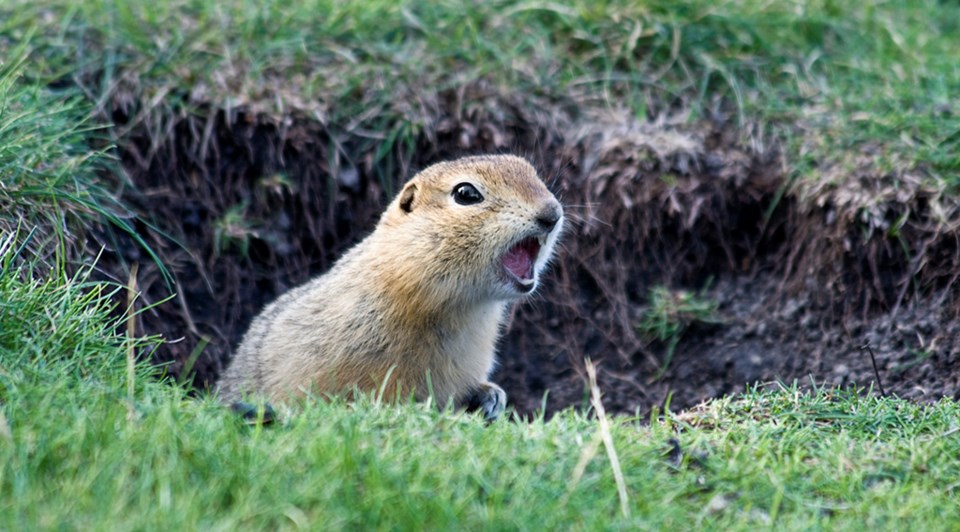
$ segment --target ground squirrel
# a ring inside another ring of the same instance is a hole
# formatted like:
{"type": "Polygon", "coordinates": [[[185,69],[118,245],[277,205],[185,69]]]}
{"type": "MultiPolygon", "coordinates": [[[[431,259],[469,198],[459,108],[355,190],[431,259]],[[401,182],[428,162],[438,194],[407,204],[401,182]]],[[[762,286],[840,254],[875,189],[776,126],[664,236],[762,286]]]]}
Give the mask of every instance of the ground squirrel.
{"type": "Polygon", "coordinates": [[[534,292],[563,226],[563,209],[526,160],[511,155],[469,157],[430,166],[410,179],[386,209],[373,232],[344,255],[330,271],[281,296],[256,316],[218,386],[221,399],[229,404],[240,400],[245,393],[279,402],[305,393],[336,394],[358,389],[394,398],[412,395],[422,401],[432,394],[441,406],[452,400],[458,405],[481,410],[489,420],[503,412],[507,395],[487,378],[495,363],[495,347],[509,303],[534,292]]]}

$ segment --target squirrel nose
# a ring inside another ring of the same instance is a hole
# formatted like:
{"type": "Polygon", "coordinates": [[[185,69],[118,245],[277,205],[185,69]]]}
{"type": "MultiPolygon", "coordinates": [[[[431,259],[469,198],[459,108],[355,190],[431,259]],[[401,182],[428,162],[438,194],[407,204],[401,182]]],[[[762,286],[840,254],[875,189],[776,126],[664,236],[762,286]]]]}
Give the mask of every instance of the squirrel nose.
{"type": "Polygon", "coordinates": [[[560,219],[561,213],[558,206],[553,204],[541,210],[537,215],[535,219],[537,223],[544,231],[549,232],[554,228],[560,219]]]}

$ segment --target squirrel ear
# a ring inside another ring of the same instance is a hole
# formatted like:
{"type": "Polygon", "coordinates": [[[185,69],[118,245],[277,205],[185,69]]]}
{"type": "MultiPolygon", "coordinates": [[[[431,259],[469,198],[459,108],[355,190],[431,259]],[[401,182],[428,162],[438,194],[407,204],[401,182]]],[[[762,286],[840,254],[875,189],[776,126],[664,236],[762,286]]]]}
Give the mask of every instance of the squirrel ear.
{"type": "Polygon", "coordinates": [[[399,205],[402,211],[409,213],[413,211],[413,204],[418,189],[415,184],[408,184],[403,190],[400,195],[399,205]]]}

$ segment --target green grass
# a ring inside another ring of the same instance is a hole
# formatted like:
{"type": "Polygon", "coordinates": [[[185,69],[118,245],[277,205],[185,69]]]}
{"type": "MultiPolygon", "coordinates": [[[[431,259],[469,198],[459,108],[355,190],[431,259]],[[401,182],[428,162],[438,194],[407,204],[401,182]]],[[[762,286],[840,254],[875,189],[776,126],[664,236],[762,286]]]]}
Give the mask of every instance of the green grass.
{"type": "Polygon", "coordinates": [[[210,399],[189,398],[182,388],[155,379],[155,371],[142,364],[127,372],[127,349],[150,350],[150,340],[132,340],[116,332],[125,318],[116,314],[111,294],[125,288],[91,281],[86,270],[69,276],[60,268],[33,269],[9,236],[0,244],[0,467],[0,530],[75,529],[434,529],[675,528],[742,529],[771,526],[793,529],[949,529],[960,525],[960,405],[947,399],[929,406],[847,390],[781,388],[717,400],[686,413],[655,416],[651,420],[622,417],[610,419],[610,432],[625,486],[626,511],[622,511],[613,470],[600,441],[600,424],[590,415],[565,410],[550,420],[500,421],[487,426],[479,416],[439,410],[424,404],[381,405],[363,398],[356,403],[310,401],[274,426],[249,426],[210,399]]]}
{"type": "Polygon", "coordinates": [[[834,529],[937,529],[960,526],[960,405],[948,400],[924,406],[845,391],[818,390],[808,394],[790,388],[723,399],[682,415],[669,414],[652,422],[624,417],[611,419],[611,431],[626,486],[627,514],[622,513],[612,470],[598,442],[598,423],[588,415],[565,411],[549,421],[484,423],[478,416],[438,411],[426,405],[378,405],[374,403],[310,402],[277,426],[248,426],[210,400],[191,399],[179,388],[155,381],[141,364],[137,372],[132,415],[128,396],[124,338],[114,334],[105,292],[115,288],[57,274],[32,281],[21,271],[0,281],[0,529],[287,529],[302,528],[423,529],[666,528],[691,527],[746,529],[762,526],[834,529]]]}
{"type": "Polygon", "coordinates": [[[0,51],[25,40],[31,48],[31,78],[77,88],[101,109],[123,108],[162,137],[160,115],[199,112],[206,103],[223,109],[244,106],[272,116],[290,115],[321,122],[330,130],[354,135],[379,156],[432,130],[438,92],[485,78],[506,94],[549,101],[577,111],[612,107],[642,117],[666,114],[677,101],[690,112],[690,124],[706,116],[718,100],[729,104],[745,136],[765,145],[786,143],[792,169],[810,178],[822,177],[816,168],[845,163],[863,147],[874,147],[873,171],[879,173],[922,166],[931,178],[955,182],[960,168],[960,112],[952,96],[960,92],[960,67],[953,58],[960,26],[960,4],[936,0],[842,2],[831,0],[737,0],[575,1],[563,4],[497,0],[489,2],[339,1],[164,0],[141,2],[54,0],[10,0],[0,10],[0,51]],[[746,126],[763,122],[763,132],[746,126]]]}
{"type": "Polygon", "coordinates": [[[67,211],[79,215],[93,213],[93,195],[85,188],[93,182],[93,162],[103,155],[87,147],[84,136],[92,130],[85,122],[80,103],[75,98],[63,100],[38,87],[23,83],[19,80],[26,66],[22,60],[0,65],[0,173],[3,185],[0,190],[0,229],[10,233],[18,224],[56,226],[65,226],[67,211]]]}
{"type": "MultiPolygon", "coordinates": [[[[76,249],[84,249],[84,239],[89,228],[106,226],[128,233],[159,265],[159,260],[134,229],[128,212],[102,182],[100,173],[114,171],[109,154],[109,146],[94,149],[93,144],[102,143],[103,126],[94,124],[90,119],[91,106],[76,95],[59,94],[25,80],[30,65],[22,51],[12,50],[5,62],[0,63],[0,240],[15,235],[19,245],[29,246],[35,250],[60,250],[61,267],[71,266],[74,260],[85,260],[67,249],[66,242],[74,243],[76,249]]],[[[84,250],[95,255],[99,249],[84,250]]],[[[160,264],[161,271],[166,275],[166,269],[160,264]]]]}
{"type": "MultiPolygon", "coordinates": [[[[610,431],[625,485],[626,511],[621,510],[613,469],[601,445],[599,423],[590,415],[565,410],[549,421],[518,422],[503,420],[487,426],[479,416],[439,410],[424,404],[381,405],[363,398],[356,403],[310,401],[274,426],[249,426],[210,399],[191,399],[180,387],[157,381],[143,363],[128,374],[125,355],[132,341],[116,332],[124,317],[117,318],[110,295],[124,287],[90,281],[85,271],[69,276],[55,267],[38,276],[7,238],[0,246],[0,395],[0,528],[10,530],[59,529],[414,529],[675,528],[741,529],[774,526],[790,529],[949,529],[960,525],[960,405],[947,399],[927,406],[850,390],[780,388],[721,399],[685,413],[656,416],[651,420],[622,417],[610,419],[610,431]]],[[[149,350],[151,342],[137,339],[132,348],[149,350]]]]}

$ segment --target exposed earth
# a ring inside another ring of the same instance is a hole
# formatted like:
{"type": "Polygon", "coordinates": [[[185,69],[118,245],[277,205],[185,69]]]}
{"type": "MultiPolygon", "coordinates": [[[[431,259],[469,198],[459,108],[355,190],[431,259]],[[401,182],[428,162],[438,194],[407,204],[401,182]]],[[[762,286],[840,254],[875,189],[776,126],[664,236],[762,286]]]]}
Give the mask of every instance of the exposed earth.
{"type": "Polygon", "coordinates": [[[922,169],[881,172],[870,166],[870,146],[849,161],[822,164],[822,183],[812,185],[794,179],[775,140],[726,120],[722,112],[694,126],[662,117],[641,121],[616,115],[582,116],[549,107],[520,104],[480,86],[448,99],[416,145],[380,154],[349,132],[330,132],[314,122],[217,111],[171,119],[163,139],[152,138],[119,109],[112,119],[132,132],[121,148],[123,166],[133,186],[126,189],[125,200],[145,222],[138,226],[174,276],[171,286],[139,247],[105,229],[92,237],[118,251],[101,263],[106,275],[124,280],[131,262],[139,262],[145,303],[156,303],[175,291],[178,297],[143,313],[139,325],[141,333],[160,333],[169,341],[154,354],[175,375],[192,378],[199,391],[213,384],[253,316],[280,293],[326,270],[343,251],[371,230],[381,210],[404,179],[431,162],[469,154],[512,151],[529,157],[565,204],[571,223],[555,264],[536,297],[515,308],[494,379],[505,388],[516,411],[528,416],[545,405],[548,413],[570,406],[586,407],[584,357],[600,363],[599,383],[608,410],[645,415],[654,407],[687,408],[703,400],[743,390],[747,384],[799,381],[804,386],[858,386],[923,401],[960,395],[956,284],[960,230],[935,224],[937,214],[956,207],[924,182],[922,169]],[[669,362],[667,345],[639,332],[651,289],[661,285],[717,304],[710,321],[678,316],[686,327],[669,362]]]}

